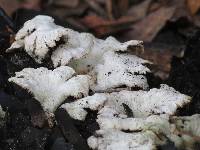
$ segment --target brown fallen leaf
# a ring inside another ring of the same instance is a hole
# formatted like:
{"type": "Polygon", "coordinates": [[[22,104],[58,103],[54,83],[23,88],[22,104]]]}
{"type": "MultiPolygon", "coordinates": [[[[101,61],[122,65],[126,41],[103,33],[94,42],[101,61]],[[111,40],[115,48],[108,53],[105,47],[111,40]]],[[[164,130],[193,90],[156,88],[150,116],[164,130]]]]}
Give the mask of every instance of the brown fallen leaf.
{"type": "Polygon", "coordinates": [[[153,0],[145,0],[145,1],[137,5],[132,6],[128,11],[127,14],[128,15],[136,18],[134,19],[137,20],[141,19],[146,16],[149,6],[152,1],[153,0]]]}
{"type": "Polygon", "coordinates": [[[50,14],[52,14],[56,16],[58,16],[63,19],[64,18],[65,20],[65,17],[78,16],[80,16],[84,14],[88,8],[88,5],[84,3],[85,4],[80,4],[75,8],[67,8],[67,12],[66,9],[66,7],[58,7],[60,8],[56,7],[51,6],[53,7],[48,7],[44,10],[50,14]]]}
{"type": "Polygon", "coordinates": [[[33,0],[35,1],[31,0],[27,0],[21,3],[21,7],[29,9],[40,10],[41,8],[41,0],[33,0]]]}
{"type": "Polygon", "coordinates": [[[105,3],[106,5],[107,15],[110,20],[117,19],[126,14],[127,11],[129,6],[129,0],[106,0],[105,3]]]}
{"type": "Polygon", "coordinates": [[[112,8],[112,0],[107,0],[106,2],[106,6],[107,14],[109,19],[112,20],[114,19],[112,11],[113,11],[112,8]]]}
{"type": "Polygon", "coordinates": [[[12,0],[0,0],[0,5],[10,17],[11,15],[15,10],[19,8],[20,2],[19,2],[15,0],[14,1],[12,0]]]}
{"type": "Polygon", "coordinates": [[[168,20],[172,17],[175,11],[175,7],[173,6],[169,7],[162,7],[156,11],[151,13],[146,17],[132,26],[132,28],[133,30],[128,33],[128,37],[133,38],[140,40],[142,40],[146,42],[151,42],[157,34],[164,26],[168,20]]]}
{"type": "Polygon", "coordinates": [[[19,8],[24,8],[31,9],[40,10],[41,5],[40,4],[41,0],[28,0],[24,1],[14,0],[0,0],[0,5],[5,11],[9,16],[11,16],[13,12],[17,10],[19,8]]]}
{"type": "Polygon", "coordinates": [[[175,22],[179,19],[182,18],[186,18],[190,21],[192,19],[188,8],[186,4],[186,0],[173,0],[172,2],[171,0],[171,5],[176,7],[176,10],[173,16],[170,20],[171,21],[175,22]]]}
{"type": "Polygon", "coordinates": [[[100,15],[105,17],[106,15],[105,11],[99,4],[99,2],[98,4],[96,0],[84,0],[89,6],[90,8],[94,10],[94,11],[100,15]]]}
{"type": "Polygon", "coordinates": [[[172,57],[173,56],[176,54],[172,53],[172,50],[164,49],[166,50],[160,51],[152,49],[145,49],[144,53],[139,54],[137,53],[136,55],[144,59],[151,61],[153,64],[151,66],[151,70],[154,74],[158,76],[162,79],[165,80],[168,76],[169,72],[171,68],[171,63],[170,65],[172,57]]]}
{"type": "Polygon", "coordinates": [[[200,7],[200,0],[187,0],[187,5],[190,11],[191,15],[192,15],[196,14],[200,7]]]}
{"type": "Polygon", "coordinates": [[[63,7],[67,7],[74,8],[78,6],[79,2],[79,0],[54,0],[52,4],[55,5],[63,7]]]}
{"type": "Polygon", "coordinates": [[[135,18],[134,17],[126,16],[120,18],[115,20],[107,20],[95,15],[89,15],[91,16],[87,16],[82,19],[81,20],[82,23],[94,32],[97,37],[101,37],[109,34],[121,31],[128,28],[135,20],[135,18]]]}
{"type": "Polygon", "coordinates": [[[118,10],[120,13],[120,15],[124,15],[127,11],[129,6],[129,0],[118,0],[117,2],[118,10]]]}

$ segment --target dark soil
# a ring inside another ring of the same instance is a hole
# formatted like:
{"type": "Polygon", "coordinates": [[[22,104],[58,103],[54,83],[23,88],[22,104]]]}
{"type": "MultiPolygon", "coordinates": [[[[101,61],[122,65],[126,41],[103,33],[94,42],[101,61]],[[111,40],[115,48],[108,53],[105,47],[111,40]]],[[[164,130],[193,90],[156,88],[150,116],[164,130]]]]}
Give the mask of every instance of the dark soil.
{"type": "Polygon", "coordinates": [[[181,111],[181,115],[191,115],[196,113],[200,113],[200,31],[197,31],[188,41],[188,43],[186,47],[184,56],[182,58],[174,57],[173,57],[171,65],[171,69],[169,77],[167,81],[168,84],[173,87],[177,90],[192,97],[192,101],[190,105],[185,109],[181,111]]]}

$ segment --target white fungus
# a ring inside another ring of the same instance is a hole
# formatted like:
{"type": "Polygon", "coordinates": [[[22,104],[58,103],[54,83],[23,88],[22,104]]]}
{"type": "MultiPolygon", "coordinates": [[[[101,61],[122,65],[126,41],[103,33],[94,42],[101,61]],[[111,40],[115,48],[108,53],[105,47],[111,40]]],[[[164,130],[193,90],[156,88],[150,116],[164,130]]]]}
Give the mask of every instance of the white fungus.
{"type": "Polygon", "coordinates": [[[66,103],[61,106],[62,108],[66,109],[66,110],[72,118],[79,120],[84,120],[87,114],[87,110],[86,112],[85,108],[88,108],[92,110],[98,110],[102,107],[104,103],[107,99],[107,97],[103,94],[99,94],[97,93],[92,96],[90,96],[83,98],[71,103],[66,103]]]}
{"type": "Polygon", "coordinates": [[[191,116],[177,117],[173,117],[172,122],[174,122],[175,123],[177,128],[180,130],[190,133],[193,135],[198,136],[200,136],[200,114],[198,114],[191,116]]]}
{"type": "MultiPolygon", "coordinates": [[[[128,53],[129,48],[138,48],[143,51],[142,41],[132,40],[127,42],[121,43],[111,36],[103,40],[95,38],[92,34],[86,33],[81,33],[56,25],[53,18],[40,15],[26,22],[23,27],[16,35],[15,41],[7,51],[10,52],[19,49],[24,49],[37,63],[41,63],[45,60],[51,60],[56,69],[52,70],[43,67],[35,69],[33,68],[26,68],[21,71],[16,73],[15,77],[9,78],[9,81],[14,83],[27,90],[33,95],[36,100],[40,102],[48,117],[60,106],[66,110],[72,118],[83,121],[88,113],[86,109],[98,110],[97,122],[100,128],[94,135],[88,138],[88,144],[92,149],[103,150],[155,150],[158,145],[166,144],[168,139],[175,143],[176,148],[184,148],[188,150],[193,150],[196,140],[200,138],[200,115],[198,114],[192,116],[182,117],[178,117],[174,116],[178,109],[191,101],[191,97],[185,95],[180,93],[173,88],[163,84],[159,89],[155,88],[149,90],[147,80],[145,74],[151,71],[144,65],[151,63],[128,53]],[[74,97],[76,101],[67,103],[60,105],[70,96],[74,97]],[[89,89],[93,91],[94,95],[88,97],[89,89]],[[85,75],[75,75],[78,74],[87,74],[85,75]]],[[[3,118],[5,114],[0,105],[0,118],[3,118]]]]}
{"type": "Polygon", "coordinates": [[[32,93],[35,99],[39,101],[45,111],[52,113],[56,110],[56,109],[64,100],[70,96],[72,96],[76,98],[80,98],[88,95],[89,87],[89,77],[86,75],[75,75],[75,71],[71,68],[66,66],[62,66],[55,69],[53,71],[43,67],[35,69],[33,68],[26,68],[19,72],[16,72],[16,76],[14,77],[9,78],[9,81],[14,83],[18,85],[32,93]]]}
{"type": "Polygon", "coordinates": [[[96,66],[94,70],[96,78],[96,84],[94,88],[95,91],[107,91],[114,88],[118,88],[122,86],[131,87],[129,88],[134,87],[142,89],[147,89],[148,87],[147,79],[144,75],[148,72],[150,72],[150,70],[145,66],[143,65],[149,63],[148,61],[142,59],[137,57],[137,56],[125,54],[117,54],[113,52],[108,52],[104,54],[103,59],[103,63],[96,66]]]}
{"type": "Polygon", "coordinates": [[[133,40],[123,43],[121,43],[114,38],[109,36],[106,40],[96,39],[92,34],[86,33],[81,33],[74,31],[70,29],[59,26],[54,23],[54,19],[48,16],[39,15],[28,21],[24,24],[23,28],[19,30],[16,36],[15,41],[7,51],[7,52],[12,51],[15,49],[24,48],[29,55],[34,58],[36,62],[41,63],[43,59],[45,59],[48,55],[52,53],[51,58],[55,68],[61,65],[66,65],[70,62],[74,69],[79,72],[88,70],[93,68],[99,61],[104,53],[108,51],[127,51],[129,47],[140,47],[140,49],[143,49],[142,43],[141,41],[133,40]]]}
{"type": "Polygon", "coordinates": [[[123,118],[127,118],[126,109],[124,108],[124,104],[128,106],[131,112],[133,113],[134,117],[146,117],[155,114],[163,114],[174,115],[179,107],[181,107],[190,102],[191,98],[191,97],[185,95],[180,93],[171,87],[170,87],[166,85],[162,84],[159,90],[155,88],[148,91],[141,91],[143,90],[137,91],[124,91],[109,93],[102,93],[96,94],[93,96],[91,96],[84,98],[72,103],[67,103],[62,106],[62,107],[66,109],[71,116],[75,119],[84,120],[86,115],[86,111],[82,108],[89,108],[93,110],[98,110],[99,112],[98,111],[99,116],[107,116],[112,117],[117,116],[123,118]]]}
{"type": "MultiPolygon", "coordinates": [[[[92,149],[105,150],[114,150],[116,145],[119,147],[122,143],[123,149],[137,150],[144,145],[143,140],[148,136],[147,141],[151,141],[151,146],[156,145],[162,145],[166,143],[168,139],[175,143],[176,148],[184,148],[187,150],[194,150],[194,144],[198,141],[195,135],[199,137],[200,134],[194,133],[196,130],[199,131],[200,121],[200,115],[195,115],[188,117],[173,117],[171,118],[167,116],[163,115],[161,116],[157,115],[153,115],[146,118],[123,118],[125,119],[119,118],[101,117],[97,120],[100,126],[100,130],[97,131],[96,135],[92,136],[88,139],[88,144],[92,149]],[[130,142],[126,141],[132,141],[134,136],[139,136],[133,141],[135,142],[130,149],[130,142]],[[186,119],[188,123],[183,123],[179,129],[180,122],[184,122],[186,119]],[[178,120],[178,122],[176,121],[173,122],[172,120],[178,120]],[[125,136],[125,138],[121,138],[125,136]]],[[[150,149],[155,149],[155,147],[151,147],[150,149]]]]}
{"type": "Polygon", "coordinates": [[[64,36],[65,34],[66,36],[66,31],[64,27],[58,26],[54,23],[54,19],[48,16],[44,16],[40,15],[32,19],[33,20],[28,20],[24,25],[22,29],[20,29],[16,35],[15,40],[16,40],[11,46],[8,50],[8,51],[12,51],[13,49],[24,48],[27,53],[32,57],[39,63],[44,59],[50,50],[57,46],[56,42],[60,41],[61,39],[66,40],[64,36]]]}
{"type": "Polygon", "coordinates": [[[89,137],[88,142],[88,146],[89,144],[90,148],[100,150],[155,150],[156,148],[155,141],[158,140],[154,134],[153,132],[149,131],[145,132],[133,133],[131,134],[123,132],[118,130],[114,130],[110,129],[111,130],[98,130],[96,133],[96,137],[94,136],[89,137]]]}
{"type": "Polygon", "coordinates": [[[124,91],[116,92],[108,94],[108,100],[98,114],[103,115],[109,115],[109,116],[122,114],[125,115],[126,113],[123,104],[127,105],[133,113],[134,117],[145,117],[154,114],[165,114],[174,115],[177,109],[183,106],[191,101],[191,97],[185,95],[180,93],[173,88],[166,85],[162,84],[160,88],[159,89],[155,88],[151,89],[148,91],[141,91],[143,90],[135,91],[124,91]],[[118,114],[110,114],[114,112],[118,114]]]}
{"type": "Polygon", "coordinates": [[[102,63],[102,58],[104,54],[105,53],[109,51],[113,52],[122,51],[128,51],[129,47],[140,47],[140,50],[143,50],[142,42],[141,41],[133,40],[127,42],[121,43],[118,41],[113,37],[109,37],[104,40],[98,39],[93,36],[91,43],[92,43],[92,45],[89,49],[88,53],[80,59],[76,60],[72,60],[69,64],[71,66],[79,73],[86,72],[86,73],[90,71],[98,64],[102,63]]]}

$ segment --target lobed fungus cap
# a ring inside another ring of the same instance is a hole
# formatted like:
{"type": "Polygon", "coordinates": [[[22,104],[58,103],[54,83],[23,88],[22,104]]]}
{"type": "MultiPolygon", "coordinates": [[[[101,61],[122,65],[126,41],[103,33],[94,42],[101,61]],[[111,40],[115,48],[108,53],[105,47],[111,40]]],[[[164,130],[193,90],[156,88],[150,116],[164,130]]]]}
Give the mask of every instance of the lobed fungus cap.
{"type": "Polygon", "coordinates": [[[24,48],[24,49],[30,56],[34,58],[36,62],[41,63],[42,61],[47,55],[50,51],[56,47],[57,47],[57,43],[61,40],[66,40],[64,36],[65,34],[66,36],[66,31],[64,27],[59,26],[54,23],[54,19],[48,16],[44,16],[40,15],[35,17],[31,20],[28,20],[24,25],[22,29],[20,29],[16,35],[15,40],[16,40],[7,51],[11,51],[15,49],[24,48]]]}
{"type": "Polygon", "coordinates": [[[96,149],[100,150],[107,149],[113,150],[118,147],[122,146],[124,150],[125,149],[137,150],[141,148],[145,149],[144,144],[147,144],[149,147],[149,149],[156,149],[156,145],[157,146],[165,144],[169,140],[173,142],[177,148],[182,149],[193,150],[196,142],[198,142],[199,134],[195,137],[196,133],[195,135],[196,128],[198,132],[200,127],[200,118],[198,113],[196,115],[184,117],[173,117],[171,118],[165,115],[160,116],[158,115],[154,115],[144,118],[119,118],[101,117],[97,120],[100,126],[100,130],[96,131],[96,134],[88,139],[88,144],[92,149],[96,149]],[[186,119],[188,123],[181,123],[181,128],[179,128],[180,122],[185,122],[186,119]],[[171,121],[175,119],[177,121],[171,121]]]}
{"type": "Polygon", "coordinates": [[[71,63],[72,66],[77,66],[73,68],[79,72],[83,70],[85,71],[92,68],[97,64],[104,53],[108,51],[127,51],[131,47],[140,47],[141,50],[143,50],[142,42],[140,41],[133,40],[123,43],[121,43],[114,38],[109,36],[106,40],[96,39],[92,34],[86,33],[80,33],[64,27],[56,25],[53,18],[48,16],[40,15],[28,21],[24,24],[23,28],[19,30],[15,38],[15,41],[7,51],[8,52],[12,51],[16,49],[23,48],[30,56],[34,58],[36,62],[41,63],[45,59],[49,57],[53,63],[54,67],[63,66],[71,63]]]}
{"type": "Polygon", "coordinates": [[[75,75],[75,71],[71,68],[66,66],[62,66],[55,69],[53,71],[43,67],[35,69],[33,68],[26,68],[19,72],[16,72],[16,76],[14,77],[9,78],[9,82],[13,82],[18,85],[32,93],[35,99],[39,101],[45,111],[53,113],[60,104],[66,99],[70,96],[77,98],[80,98],[88,95],[89,87],[89,76],[85,75],[75,75]]]}
{"type": "Polygon", "coordinates": [[[111,93],[106,96],[108,96],[108,100],[98,114],[103,115],[107,115],[111,116],[117,115],[115,114],[109,114],[106,112],[112,112],[113,109],[115,113],[116,111],[118,116],[120,114],[126,115],[126,111],[124,108],[124,104],[128,106],[132,112],[135,118],[136,117],[146,117],[155,114],[164,114],[173,115],[175,114],[177,109],[183,106],[191,101],[191,97],[185,95],[180,93],[173,88],[168,86],[164,84],[161,84],[161,86],[159,89],[155,88],[151,89],[148,91],[141,91],[143,90],[137,91],[123,91],[111,93]]]}
{"type": "Polygon", "coordinates": [[[147,89],[148,87],[147,78],[146,80],[145,74],[151,71],[144,65],[149,63],[150,62],[140,58],[137,57],[137,56],[125,54],[118,54],[114,52],[106,52],[103,57],[103,63],[98,64],[95,68],[94,70],[96,79],[96,84],[94,88],[94,91],[102,91],[106,92],[111,90],[114,91],[113,89],[119,88],[123,86],[130,88],[134,88],[147,89]]]}
{"type": "Polygon", "coordinates": [[[84,109],[88,108],[92,110],[98,110],[103,107],[104,102],[108,99],[107,98],[104,93],[102,94],[97,93],[92,96],[90,96],[83,98],[71,103],[66,103],[61,106],[63,108],[67,111],[72,118],[79,120],[84,120],[87,114],[87,111],[84,109]]]}

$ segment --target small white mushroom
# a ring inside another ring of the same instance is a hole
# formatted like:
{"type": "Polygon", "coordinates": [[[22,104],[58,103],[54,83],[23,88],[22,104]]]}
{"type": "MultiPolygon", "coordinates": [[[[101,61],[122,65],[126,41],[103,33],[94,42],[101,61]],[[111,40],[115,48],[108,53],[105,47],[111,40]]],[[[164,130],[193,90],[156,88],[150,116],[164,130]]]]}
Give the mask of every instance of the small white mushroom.
{"type": "Polygon", "coordinates": [[[103,107],[104,102],[107,100],[107,96],[106,98],[105,94],[99,94],[97,93],[92,96],[90,96],[83,98],[71,103],[66,103],[61,106],[63,108],[67,111],[72,118],[79,120],[84,120],[87,114],[87,110],[86,112],[85,108],[88,108],[92,110],[98,110],[102,107],[103,107]]]}
{"type": "Polygon", "coordinates": [[[56,109],[64,100],[70,96],[72,96],[76,98],[80,98],[88,95],[89,87],[89,76],[85,75],[75,75],[75,71],[71,68],[66,66],[62,66],[55,69],[53,71],[43,67],[35,69],[33,68],[26,68],[19,72],[16,72],[16,76],[14,77],[9,78],[9,81],[14,83],[18,85],[32,93],[36,100],[38,100],[42,106],[45,111],[49,113],[53,113],[56,109]]]}
{"type": "Polygon", "coordinates": [[[178,108],[182,107],[183,106],[191,101],[191,97],[185,95],[180,93],[173,88],[166,85],[162,84],[160,88],[160,89],[155,88],[151,89],[148,91],[141,91],[143,90],[137,91],[124,91],[116,92],[108,94],[108,99],[105,104],[103,108],[100,110],[99,114],[102,115],[107,115],[112,116],[121,114],[125,115],[126,114],[126,110],[124,108],[124,104],[128,106],[133,113],[134,117],[144,117],[149,116],[153,114],[163,114],[174,115],[178,108]],[[106,112],[111,112],[114,110],[116,111],[113,111],[118,113],[117,114],[113,114],[109,113],[109,114],[106,112]]]}
{"type": "Polygon", "coordinates": [[[99,64],[95,67],[93,75],[95,79],[96,76],[96,83],[94,89],[96,91],[104,91],[106,92],[115,88],[118,88],[122,86],[131,87],[129,88],[134,87],[142,89],[147,89],[148,87],[147,78],[146,80],[145,74],[150,71],[144,64],[150,63],[146,60],[144,60],[133,55],[123,54],[117,54],[113,52],[106,52],[103,57],[102,64],[99,64]]]}

